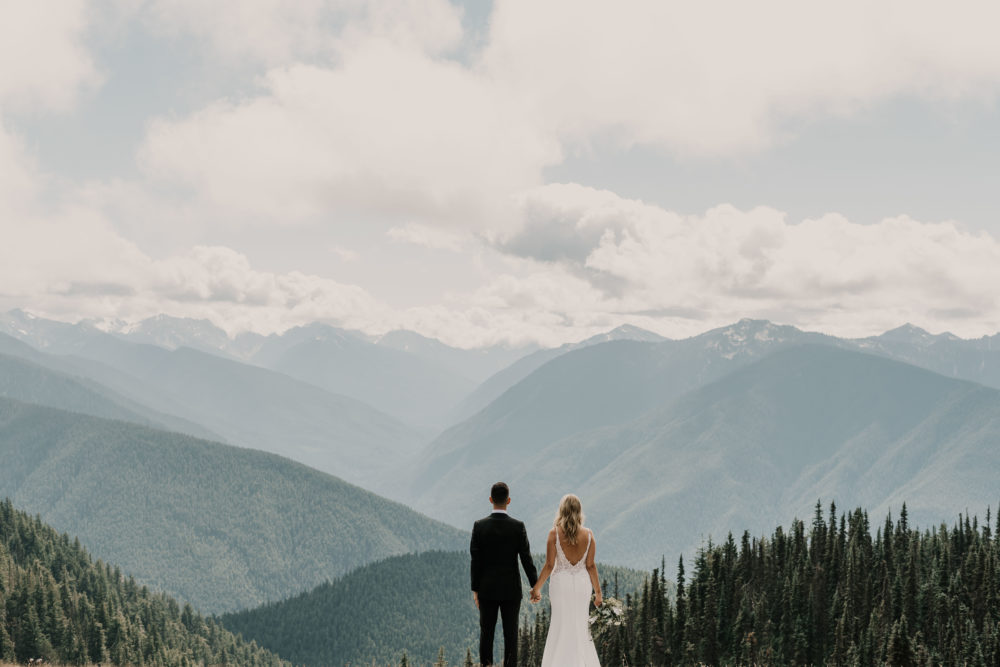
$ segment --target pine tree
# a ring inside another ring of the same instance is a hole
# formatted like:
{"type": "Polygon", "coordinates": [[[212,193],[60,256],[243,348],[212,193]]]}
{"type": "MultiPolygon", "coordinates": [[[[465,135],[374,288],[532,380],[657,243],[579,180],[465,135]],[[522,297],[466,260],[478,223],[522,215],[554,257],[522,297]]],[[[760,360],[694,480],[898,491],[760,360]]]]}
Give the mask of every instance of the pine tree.
{"type": "Polygon", "coordinates": [[[894,667],[912,667],[915,665],[914,658],[914,653],[910,643],[907,625],[905,616],[893,624],[888,647],[888,663],[894,667]]]}
{"type": "Polygon", "coordinates": [[[445,657],[445,650],[443,646],[439,648],[437,660],[433,663],[433,667],[448,667],[448,663],[445,657]]]}

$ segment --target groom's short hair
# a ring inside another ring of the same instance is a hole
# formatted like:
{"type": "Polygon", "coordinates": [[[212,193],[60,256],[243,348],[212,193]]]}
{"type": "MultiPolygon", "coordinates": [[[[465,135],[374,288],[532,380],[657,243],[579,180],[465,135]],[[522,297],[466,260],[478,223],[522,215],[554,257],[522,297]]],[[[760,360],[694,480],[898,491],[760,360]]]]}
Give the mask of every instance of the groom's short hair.
{"type": "Polygon", "coordinates": [[[503,482],[496,482],[491,488],[490,498],[495,505],[500,505],[505,504],[509,497],[509,488],[507,484],[503,482]]]}

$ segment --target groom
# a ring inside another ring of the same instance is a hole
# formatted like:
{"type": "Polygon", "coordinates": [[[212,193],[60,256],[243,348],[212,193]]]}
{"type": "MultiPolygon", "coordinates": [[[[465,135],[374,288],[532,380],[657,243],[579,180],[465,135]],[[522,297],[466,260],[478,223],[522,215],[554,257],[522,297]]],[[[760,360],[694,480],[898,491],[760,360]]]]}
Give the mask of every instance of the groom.
{"type": "Polygon", "coordinates": [[[507,510],[510,501],[508,484],[498,482],[492,486],[490,497],[493,509],[489,517],[476,521],[473,528],[470,547],[471,557],[471,586],[474,601],[480,612],[480,664],[484,667],[493,664],[493,644],[498,611],[502,618],[504,641],[504,667],[517,667],[517,653],[518,616],[522,594],[521,580],[517,562],[519,558],[532,588],[537,580],[537,572],[531,557],[527,534],[524,524],[508,515],[507,510]]]}

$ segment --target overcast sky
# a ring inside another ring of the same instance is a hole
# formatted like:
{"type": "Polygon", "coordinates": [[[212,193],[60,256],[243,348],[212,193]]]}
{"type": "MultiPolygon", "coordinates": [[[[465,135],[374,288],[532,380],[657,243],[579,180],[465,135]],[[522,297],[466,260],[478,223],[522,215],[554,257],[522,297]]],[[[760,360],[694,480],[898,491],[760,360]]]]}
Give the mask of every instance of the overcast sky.
{"type": "Polygon", "coordinates": [[[877,333],[906,322],[971,338],[1000,331],[1000,9],[996,2],[711,2],[548,0],[242,0],[229,2],[197,0],[33,0],[0,7],[0,311],[17,307],[58,319],[136,320],[159,313],[210,319],[227,330],[271,332],[316,320],[375,333],[405,327],[464,347],[506,341],[558,344],[629,322],[677,338],[752,316],[849,337],[877,333]]]}

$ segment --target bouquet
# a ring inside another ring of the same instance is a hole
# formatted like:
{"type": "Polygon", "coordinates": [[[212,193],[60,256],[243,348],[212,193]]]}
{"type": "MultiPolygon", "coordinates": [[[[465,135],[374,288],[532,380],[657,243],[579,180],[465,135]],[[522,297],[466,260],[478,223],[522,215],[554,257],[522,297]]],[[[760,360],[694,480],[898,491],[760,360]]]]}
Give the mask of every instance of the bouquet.
{"type": "Polygon", "coordinates": [[[610,628],[623,626],[625,620],[625,616],[622,602],[618,599],[611,597],[604,599],[602,605],[594,609],[589,616],[589,625],[593,636],[599,637],[607,632],[610,628]]]}

